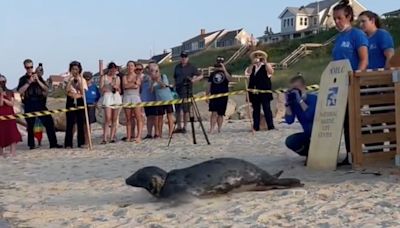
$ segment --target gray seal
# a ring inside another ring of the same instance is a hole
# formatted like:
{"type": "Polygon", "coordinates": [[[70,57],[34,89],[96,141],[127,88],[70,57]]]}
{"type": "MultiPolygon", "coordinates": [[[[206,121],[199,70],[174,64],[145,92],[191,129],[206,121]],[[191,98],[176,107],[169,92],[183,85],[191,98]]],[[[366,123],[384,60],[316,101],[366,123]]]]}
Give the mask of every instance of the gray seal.
{"type": "Polygon", "coordinates": [[[299,179],[291,178],[278,178],[283,172],[283,170],[272,176],[264,170],[249,162],[240,159],[232,158],[218,158],[210,160],[185,168],[172,170],[168,173],[160,168],[153,166],[141,168],[124,181],[130,186],[144,188],[155,197],[160,198],[173,198],[185,195],[190,195],[199,197],[210,196],[232,192],[255,191],[265,191],[273,189],[283,189],[303,186],[299,179]]]}

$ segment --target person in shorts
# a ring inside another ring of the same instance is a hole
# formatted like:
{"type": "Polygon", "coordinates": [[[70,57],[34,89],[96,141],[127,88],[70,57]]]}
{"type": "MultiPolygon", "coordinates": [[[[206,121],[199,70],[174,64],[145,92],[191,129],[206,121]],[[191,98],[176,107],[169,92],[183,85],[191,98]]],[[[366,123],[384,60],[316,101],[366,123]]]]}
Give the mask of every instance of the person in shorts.
{"type": "MultiPolygon", "coordinates": [[[[165,74],[161,74],[158,65],[155,63],[151,63],[149,66],[150,74],[153,81],[152,89],[155,93],[157,101],[168,101],[173,100],[173,96],[171,90],[167,76],[165,74]]],[[[165,113],[167,115],[169,131],[169,136],[172,136],[173,132],[174,125],[173,116],[173,105],[163,105],[157,107],[156,130],[156,135],[162,138],[163,118],[165,113]]]]}
{"type": "MultiPolygon", "coordinates": [[[[214,64],[215,69],[210,75],[208,81],[208,85],[206,95],[211,95],[229,92],[229,83],[232,79],[231,75],[225,67],[224,62],[224,57],[218,57],[215,66],[214,64]]],[[[209,111],[211,112],[210,123],[210,128],[209,132],[213,133],[214,129],[217,124],[218,128],[218,133],[220,133],[227,106],[228,100],[228,96],[212,99],[209,100],[209,111]]]]}
{"type": "MultiPolygon", "coordinates": [[[[141,81],[142,81],[140,89],[140,93],[141,101],[143,102],[147,102],[156,101],[155,93],[151,90],[152,84],[152,80],[149,74],[148,65],[142,75],[141,81]]],[[[147,135],[143,138],[146,139],[150,139],[155,138],[157,137],[155,129],[154,130],[154,137],[153,134],[153,128],[155,128],[155,124],[157,113],[157,107],[149,106],[151,107],[144,107],[144,110],[146,118],[147,135]]]]}

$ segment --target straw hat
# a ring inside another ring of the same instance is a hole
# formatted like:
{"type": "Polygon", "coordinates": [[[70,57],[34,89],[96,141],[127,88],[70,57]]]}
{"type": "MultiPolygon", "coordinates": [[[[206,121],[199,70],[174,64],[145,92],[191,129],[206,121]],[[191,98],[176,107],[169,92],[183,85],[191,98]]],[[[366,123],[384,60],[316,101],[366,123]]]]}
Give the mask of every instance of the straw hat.
{"type": "Polygon", "coordinates": [[[257,51],[253,51],[250,55],[250,58],[253,59],[256,57],[254,56],[260,55],[264,56],[265,60],[266,59],[268,58],[268,54],[266,52],[259,50],[255,50],[257,51]]]}

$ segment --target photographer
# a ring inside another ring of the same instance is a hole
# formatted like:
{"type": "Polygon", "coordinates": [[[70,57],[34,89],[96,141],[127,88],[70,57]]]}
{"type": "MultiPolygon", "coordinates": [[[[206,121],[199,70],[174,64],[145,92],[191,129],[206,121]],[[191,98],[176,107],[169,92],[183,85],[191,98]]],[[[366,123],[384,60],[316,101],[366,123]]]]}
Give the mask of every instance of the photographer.
{"type": "MultiPolygon", "coordinates": [[[[24,106],[24,112],[27,113],[31,112],[44,111],[48,110],[46,106],[46,103],[48,91],[48,87],[42,77],[43,75],[43,68],[41,64],[36,68],[36,71],[33,71],[33,61],[27,58],[23,63],[26,70],[26,74],[19,79],[19,83],[17,89],[21,95],[24,106]]],[[[50,148],[62,148],[62,146],[58,145],[55,130],[53,119],[51,115],[47,115],[38,117],[46,129],[47,134],[50,146],[50,148]]],[[[34,132],[35,117],[26,119],[27,125],[28,141],[28,145],[30,149],[35,149],[34,132]]]]}
{"type": "Polygon", "coordinates": [[[107,144],[107,142],[114,143],[116,142],[116,134],[119,114],[120,110],[120,106],[118,106],[122,104],[122,99],[120,94],[121,90],[121,84],[120,79],[117,75],[119,68],[114,62],[110,62],[107,67],[107,74],[101,76],[100,81],[100,90],[102,94],[102,100],[101,104],[103,105],[104,113],[103,136],[103,140],[100,144],[107,144]]]}
{"type": "MultiPolygon", "coordinates": [[[[271,65],[267,63],[267,59],[268,55],[263,51],[258,50],[251,53],[250,56],[252,63],[252,65],[247,68],[245,72],[250,77],[249,82],[248,89],[265,90],[271,90],[272,87],[271,78],[274,71],[271,65]]],[[[268,129],[269,130],[275,129],[273,121],[273,118],[270,106],[270,103],[273,98],[271,93],[249,92],[249,99],[252,104],[253,110],[253,117],[254,121],[253,126],[254,131],[260,131],[260,118],[261,106],[262,106],[268,129]]]]}
{"type": "MultiPolygon", "coordinates": [[[[161,74],[158,64],[152,62],[149,66],[150,75],[152,79],[152,85],[151,89],[155,94],[157,101],[168,101],[173,100],[173,96],[171,90],[172,86],[170,86],[167,76],[165,74],[161,74]]],[[[155,138],[158,137],[162,138],[162,132],[164,122],[163,120],[164,114],[167,114],[168,125],[169,129],[169,137],[171,137],[173,133],[173,107],[174,106],[170,105],[157,106],[157,114],[155,126],[155,138]]]]}
{"type": "MultiPolygon", "coordinates": [[[[224,63],[224,57],[217,57],[216,64],[214,65],[215,69],[210,75],[208,81],[208,85],[206,95],[210,95],[229,92],[229,83],[232,79],[231,75],[226,69],[224,63]]],[[[218,132],[220,134],[224,116],[226,111],[228,100],[228,96],[224,97],[217,98],[209,100],[209,111],[211,112],[210,123],[210,133],[212,133],[216,125],[218,125],[218,132]]]]}
{"type": "MultiPolygon", "coordinates": [[[[66,103],[66,108],[74,108],[84,106],[83,94],[86,92],[84,88],[88,86],[87,85],[84,80],[81,76],[82,71],[82,67],[80,63],[76,61],[72,61],[69,66],[69,71],[72,77],[69,80],[66,87],[66,92],[67,96],[66,103]]],[[[74,126],[76,123],[77,133],[77,146],[80,148],[84,147],[85,141],[84,127],[85,123],[85,112],[82,108],[81,110],[71,111],[66,113],[66,128],[64,146],[65,148],[69,149],[73,148],[73,136],[74,126]]]]}
{"type": "MultiPolygon", "coordinates": [[[[175,85],[176,91],[181,99],[184,99],[193,96],[193,83],[199,81],[203,78],[200,73],[195,66],[189,63],[189,58],[188,53],[185,51],[181,53],[181,63],[175,66],[174,75],[175,85]]],[[[189,117],[189,110],[191,104],[187,103],[176,105],[176,116],[177,128],[174,133],[186,133],[186,129],[187,121],[189,117]],[[183,119],[184,124],[182,129],[181,118],[181,109],[184,114],[184,121],[183,119]]]]}
{"type": "Polygon", "coordinates": [[[290,80],[290,88],[285,94],[286,102],[285,106],[286,106],[285,120],[289,125],[294,123],[296,116],[300,123],[304,131],[304,132],[294,134],[286,138],[286,146],[301,156],[307,157],[310,143],[312,129],[314,117],[317,101],[317,96],[314,94],[307,93],[306,88],[305,81],[303,77],[298,75],[294,77],[290,80]]]}

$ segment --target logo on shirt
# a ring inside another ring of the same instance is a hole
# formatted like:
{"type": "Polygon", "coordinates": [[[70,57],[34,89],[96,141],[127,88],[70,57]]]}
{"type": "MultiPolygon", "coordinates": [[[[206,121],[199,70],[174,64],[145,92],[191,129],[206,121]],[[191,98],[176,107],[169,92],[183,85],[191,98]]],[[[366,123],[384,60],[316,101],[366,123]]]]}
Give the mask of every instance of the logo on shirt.
{"type": "Polygon", "coordinates": [[[213,83],[216,84],[221,84],[225,79],[225,75],[221,73],[216,73],[213,78],[213,83]]]}
{"type": "Polygon", "coordinates": [[[350,41],[342,41],[341,46],[341,47],[346,48],[350,48],[351,46],[351,45],[350,41]]]}
{"type": "Polygon", "coordinates": [[[331,87],[333,88],[329,88],[328,93],[327,99],[326,106],[331,107],[332,107],[336,106],[337,100],[338,91],[338,87],[331,87]]]}
{"type": "Polygon", "coordinates": [[[377,45],[375,44],[370,44],[369,47],[370,50],[377,49],[377,45]]]}

